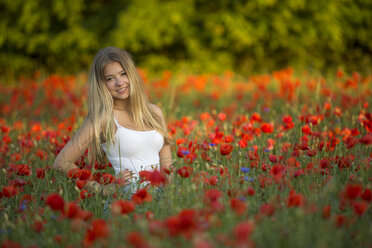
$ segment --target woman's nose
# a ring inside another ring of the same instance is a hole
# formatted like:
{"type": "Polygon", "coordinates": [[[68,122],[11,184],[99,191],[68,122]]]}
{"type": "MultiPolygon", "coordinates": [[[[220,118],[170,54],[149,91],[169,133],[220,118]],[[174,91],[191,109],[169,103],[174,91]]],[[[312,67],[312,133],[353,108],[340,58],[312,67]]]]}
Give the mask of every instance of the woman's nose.
{"type": "Polygon", "coordinates": [[[119,86],[123,85],[125,83],[125,79],[120,77],[119,76],[116,80],[116,85],[119,86]]]}

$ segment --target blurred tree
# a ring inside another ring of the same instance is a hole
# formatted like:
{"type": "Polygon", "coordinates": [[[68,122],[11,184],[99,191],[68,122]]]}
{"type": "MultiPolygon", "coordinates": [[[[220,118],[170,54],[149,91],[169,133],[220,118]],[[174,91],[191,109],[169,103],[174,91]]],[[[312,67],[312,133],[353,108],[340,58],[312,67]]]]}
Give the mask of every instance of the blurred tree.
{"type": "Polygon", "coordinates": [[[162,71],[166,69],[203,73],[210,72],[219,72],[229,69],[245,74],[252,72],[263,72],[281,68],[290,65],[310,70],[320,70],[340,66],[353,70],[371,66],[372,40],[372,18],[372,2],[368,0],[331,0],[327,1],[293,0],[216,0],[212,1],[202,0],[126,0],[57,0],[53,1],[37,0],[0,0],[0,75],[12,76],[42,68],[50,72],[65,72],[72,73],[87,69],[94,55],[99,48],[112,45],[124,48],[132,53],[138,65],[152,71],[162,71]]]}
{"type": "Polygon", "coordinates": [[[79,70],[89,62],[91,57],[90,54],[99,47],[95,33],[84,28],[82,20],[84,19],[83,12],[85,5],[83,0],[58,0],[52,1],[34,0],[30,1],[14,0],[3,0],[0,2],[1,16],[0,27],[1,33],[0,42],[1,52],[0,54],[1,74],[10,76],[15,74],[28,72],[36,69],[42,66],[48,70],[53,71],[75,71],[79,70]]]}

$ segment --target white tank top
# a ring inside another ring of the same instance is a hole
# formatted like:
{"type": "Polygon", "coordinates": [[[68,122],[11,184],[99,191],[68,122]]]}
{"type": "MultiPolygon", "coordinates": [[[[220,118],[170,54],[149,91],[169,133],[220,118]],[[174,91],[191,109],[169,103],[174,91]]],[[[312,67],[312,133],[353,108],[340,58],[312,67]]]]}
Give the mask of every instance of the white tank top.
{"type": "Polygon", "coordinates": [[[143,170],[152,170],[159,167],[159,152],[163,145],[164,140],[162,135],[155,130],[145,131],[139,131],[125,128],[120,125],[114,117],[114,119],[117,129],[116,133],[114,137],[116,143],[110,142],[102,143],[101,146],[114,169],[116,174],[117,174],[125,169],[132,171],[135,175],[134,182],[139,176],[139,172],[143,170]]]}

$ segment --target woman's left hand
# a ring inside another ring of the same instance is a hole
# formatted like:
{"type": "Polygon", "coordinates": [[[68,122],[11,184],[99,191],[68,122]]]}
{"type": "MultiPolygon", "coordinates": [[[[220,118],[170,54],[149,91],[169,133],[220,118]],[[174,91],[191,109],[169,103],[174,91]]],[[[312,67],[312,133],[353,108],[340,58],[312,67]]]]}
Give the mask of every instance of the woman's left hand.
{"type": "Polygon", "coordinates": [[[124,170],[117,174],[116,179],[117,180],[118,180],[120,185],[125,186],[130,184],[131,183],[131,179],[132,179],[134,175],[133,176],[133,172],[127,169],[124,170]]]}

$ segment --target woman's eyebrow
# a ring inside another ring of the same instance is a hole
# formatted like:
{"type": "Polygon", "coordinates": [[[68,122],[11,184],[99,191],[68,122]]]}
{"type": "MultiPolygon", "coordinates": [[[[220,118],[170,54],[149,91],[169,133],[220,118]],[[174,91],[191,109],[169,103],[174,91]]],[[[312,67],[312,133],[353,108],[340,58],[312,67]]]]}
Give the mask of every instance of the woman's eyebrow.
{"type": "MultiPolygon", "coordinates": [[[[114,74],[107,74],[109,75],[104,75],[104,77],[114,76],[114,74]]],[[[125,72],[125,70],[122,70],[117,73],[119,74],[123,72],[125,72]]]]}

